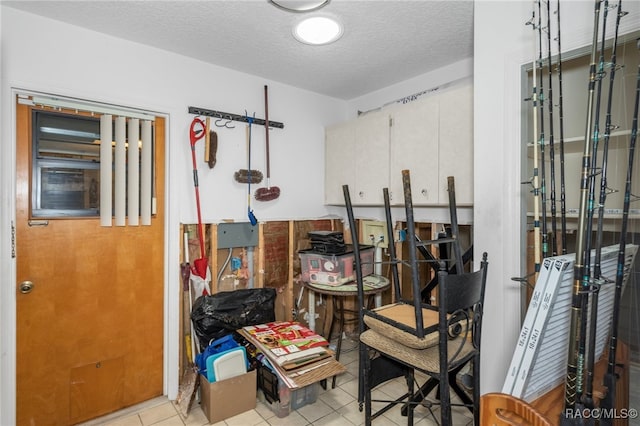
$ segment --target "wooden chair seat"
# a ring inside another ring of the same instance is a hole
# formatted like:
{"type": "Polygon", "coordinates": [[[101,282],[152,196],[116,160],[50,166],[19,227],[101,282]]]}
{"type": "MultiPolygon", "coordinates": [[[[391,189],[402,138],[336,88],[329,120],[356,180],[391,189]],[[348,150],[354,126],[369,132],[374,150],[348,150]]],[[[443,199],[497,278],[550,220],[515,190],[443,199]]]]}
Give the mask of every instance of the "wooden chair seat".
{"type": "MultiPolygon", "coordinates": [[[[397,341],[373,330],[369,329],[360,335],[360,341],[369,347],[376,350],[385,355],[422,371],[438,373],[440,369],[439,348],[437,344],[426,349],[416,349],[398,344],[397,341]]],[[[453,354],[458,353],[456,361],[448,363],[448,369],[451,370],[461,363],[468,362],[468,355],[473,354],[475,350],[473,345],[469,340],[463,341],[463,338],[460,336],[448,341],[448,353],[453,354]]],[[[439,336],[435,332],[436,338],[439,336]]]]}

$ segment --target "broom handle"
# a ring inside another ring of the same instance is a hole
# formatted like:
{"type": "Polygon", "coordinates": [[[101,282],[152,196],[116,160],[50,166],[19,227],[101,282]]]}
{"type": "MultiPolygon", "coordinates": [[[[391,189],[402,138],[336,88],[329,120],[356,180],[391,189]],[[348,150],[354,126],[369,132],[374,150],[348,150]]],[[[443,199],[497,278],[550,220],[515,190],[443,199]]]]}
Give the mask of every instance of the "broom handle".
{"type": "Polygon", "coordinates": [[[270,168],[269,145],[269,130],[268,107],[268,87],[266,84],[264,87],[265,111],[265,128],[266,150],[266,169],[267,187],[270,187],[270,168]]]}
{"type": "Polygon", "coordinates": [[[204,158],[205,162],[209,162],[210,152],[210,121],[210,117],[206,117],[205,124],[205,145],[204,158]]]}

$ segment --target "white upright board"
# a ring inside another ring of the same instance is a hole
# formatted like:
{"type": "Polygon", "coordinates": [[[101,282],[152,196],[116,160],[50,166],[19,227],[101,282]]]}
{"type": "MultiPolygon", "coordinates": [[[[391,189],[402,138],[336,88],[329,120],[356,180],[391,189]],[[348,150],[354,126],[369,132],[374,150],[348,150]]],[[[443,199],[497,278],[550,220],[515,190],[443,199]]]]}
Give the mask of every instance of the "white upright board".
{"type": "Polygon", "coordinates": [[[543,335],[546,329],[559,288],[566,271],[573,263],[568,256],[553,259],[544,259],[544,261],[550,260],[551,264],[548,282],[538,307],[538,313],[532,326],[529,341],[526,346],[523,355],[519,371],[511,394],[520,397],[522,394],[529,379],[533,363],[540,349],[543,335]]]}
{"type": "MultiPolygon", "coordinates": [[[[547,283],[549,303],[542,309],[543,303],[531,304],[527,311],[523,328],[531,310],[536,312],[530,315],[534,320],[527,325],[527,343],[522,350],[516,350],[503,388],[503,392],[531,402],[563,382],[566,376],[568,348],[570,333],[570,316],[574,279],[575,254],[545,258],[544,262],[549,261],[558,266],[558,274],[552,279],[552,271],[548,271],[547,282],[556,283],[555,289],[547,283]],[[514,364],[518,366],[517,374],[512,377],[514,364]]],[[[602,355],[608,339],[613,310],[614,284],[608,283],[600,286],[596,327],[596,335],[595,360],[599,359],[602,355]]],[[[601,249],[601,277],[608,281],[615,281],[619,245],[613,245],[601,249]]],[[[625,250],[625,284],[636,253],[639,246],[628,244],[625,250]]],[[[595,251],[591,252],[591,265],[593,265],[595,251]]]]}
{"type": "Polygon", "coordinates": [[[524,319],[514,352],[502,390],[502,393],[512,394],[515,382],[519,372],[525,350],[529,340],[532,327],[538,312],[538,308],[544,292],[546,288],[552,266],[554,262],[550,259],[544,259],[541,266],[531,298],[530,304],[524,319]]]}

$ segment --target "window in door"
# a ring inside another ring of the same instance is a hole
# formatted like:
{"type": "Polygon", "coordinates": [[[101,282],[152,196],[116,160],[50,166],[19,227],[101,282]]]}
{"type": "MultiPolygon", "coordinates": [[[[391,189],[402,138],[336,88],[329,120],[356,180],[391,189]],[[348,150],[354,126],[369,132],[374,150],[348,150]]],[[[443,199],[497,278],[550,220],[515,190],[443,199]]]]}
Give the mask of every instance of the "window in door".
{"type": "Polygon", "coordinates": [[[33,110],[33,139],[32,154],[33,158],[32,179],[32,217],[97,216],[99,211],[100,147],[100,124],[98,119],[91,117],[76,116],[37,110],[33,110]]]}
{"type": "MultiPolygon", "coordinates": [[[[36,218],[96,217],[100,215],[101,167],[100,147],[101,139],[101,125],[99,117],[92,115],[71,114],[60,112],[33,108],[32,113],[32,171],[31,194],[31,217],[36,218]]],[[[130,146],[140,149],[140,141],[135,141],[132,146],[126,139],[124,159],[128,160],[134,158],[137,175],[142,173],[140,155],[129,156],[128,151],[130,146]]],[[[116,176],[113,163],[111,169],[111,185],[106,186],[112,190],[112,200],[115,196],[116,176]]],[[[131,169],[127,166],[122,168],[125,174],[124,180],[130,179],[129,173],[131,169]]],[[[132,191],[138,198],[136,206],[141,206],[140,197],[143,191],[132,191]]],[[[126,192],[124,201],[127,206],[130,194],[126,192]]],[[[136,119],[125,126],[139,125],[136,119]]],[[[115,158],[115,144],[113,145],[111,158],[115,158]]],[[[108,206],[113,215],[114,206],[108,206]]],[[[110,133],[114,134],[114,124],[110,133]]],[[[142,180],[136,177],[139,181],[138,189],[142,180]]]]}

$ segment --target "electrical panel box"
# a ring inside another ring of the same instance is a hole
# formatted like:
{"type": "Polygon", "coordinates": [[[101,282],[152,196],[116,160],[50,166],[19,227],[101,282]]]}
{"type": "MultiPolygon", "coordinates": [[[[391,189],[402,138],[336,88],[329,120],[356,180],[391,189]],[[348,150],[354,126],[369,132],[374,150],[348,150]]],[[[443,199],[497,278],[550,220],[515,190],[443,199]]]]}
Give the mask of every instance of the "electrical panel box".
{"type": "Polygon", "coordinates": [[[236,223],[221,223],[218,225],[217,240],[217,246],[219,249],[239,247],[253,247],[258,245],[258,227],[254,226],[247,222],[240,222],[236,223]]]}

